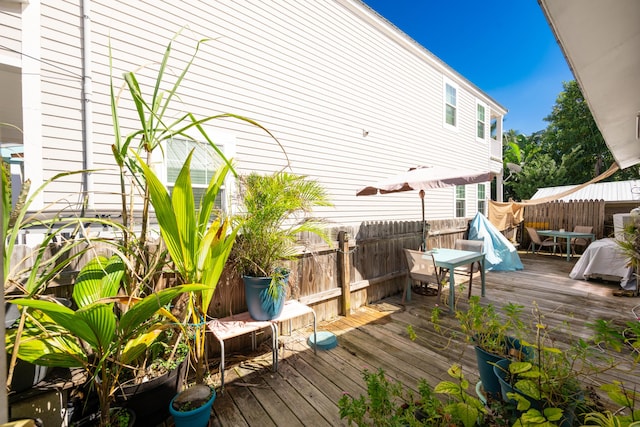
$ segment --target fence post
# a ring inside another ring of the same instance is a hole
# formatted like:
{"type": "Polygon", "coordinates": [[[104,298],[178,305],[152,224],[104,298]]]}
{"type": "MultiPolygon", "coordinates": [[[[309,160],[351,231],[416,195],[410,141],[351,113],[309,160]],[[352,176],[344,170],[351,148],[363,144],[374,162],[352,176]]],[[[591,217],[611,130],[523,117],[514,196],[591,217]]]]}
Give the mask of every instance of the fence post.
{"type": "Polygon", "coordinates": [[[344,231],[340,231],[338,234],[338,261],[339,276],[341,283],[342,290],[341,307],[341,314],[347,317],[350,315],[350,273],[349,250],[349,237],[348,233],[344,231]]]}

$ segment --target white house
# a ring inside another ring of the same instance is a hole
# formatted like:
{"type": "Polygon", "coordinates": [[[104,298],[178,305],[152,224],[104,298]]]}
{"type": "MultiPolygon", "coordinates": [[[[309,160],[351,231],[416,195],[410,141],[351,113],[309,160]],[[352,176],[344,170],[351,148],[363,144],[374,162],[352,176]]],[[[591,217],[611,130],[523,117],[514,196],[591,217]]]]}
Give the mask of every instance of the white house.
{"type": "MultiPolygon", "coordinates": [[[[114,141],[109,97],[110,47],[116,88],[122,85],[121,73],[135,70],[144,86],[155,73],[169,40],[183,28],[173,45],[173,72],[179,72],[201,38],[212,39],[201,45],[194,63],[180,91],[178,105],[200,117],[229,112],[246,116],[259,122],[277,137],[285,151],[262,131],[237,121],[228,120],[213,122],[210,131],[228,155],[233,156],[241,173],[251,171],[270,172],[290,165],[292,172],[318,179],[329,191],[335,206],[318,213],[335,223],[355,225],[368,220],[419,220],[421,215],[417,194],[408,193],[356,198],[356,189],[414,166],[433,164],[489,170],[499,176],[502,168],[500,137],[505,108],[359,0],[326,0],[307,2],[245,0],[189,1],[178,2],[93,0],[0,0],[0,85],[3,101],[0,105],[0,122],[18,127],[0,126],[0,141],[4,151],[24,149],[14,168],[32,181],[33,188],[62,170],[99,169],[90,175],[73,175],[47,188],[38,202],[40,208],[80,203],[79,191],[89,194],[89,212],[117,212],[120,201],[111,146],[114,141]]],[[[426,216],[431,219],[473,216],[478,209],[486,209],[491,187],[487,184],[432,190],[427,193],[426,216]]],[[[136,117],[126,91],[121,97],[121,123],[126,129],[136,117]]],[[[173,160],[182,160],[184,150],[165,151],[167,158],[155,158],[157,170],[164,173],[173,160]]]]}

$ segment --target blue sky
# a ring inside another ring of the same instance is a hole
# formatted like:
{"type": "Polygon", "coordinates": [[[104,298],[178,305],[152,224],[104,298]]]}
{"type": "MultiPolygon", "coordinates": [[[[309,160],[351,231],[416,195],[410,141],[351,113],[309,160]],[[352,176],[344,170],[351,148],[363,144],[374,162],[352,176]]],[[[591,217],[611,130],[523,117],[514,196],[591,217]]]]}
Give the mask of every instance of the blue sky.
{"type": "Polygon", "coordinates": [[[547,123],[543,119],[550,113],[564,81],[573,80],[573,76],[546,20],[536,0],[363,0],[369,6],[473,83],[510,111],[505,117],[504,130],[514,129],[527,135],[547,127],[547,123]]]}

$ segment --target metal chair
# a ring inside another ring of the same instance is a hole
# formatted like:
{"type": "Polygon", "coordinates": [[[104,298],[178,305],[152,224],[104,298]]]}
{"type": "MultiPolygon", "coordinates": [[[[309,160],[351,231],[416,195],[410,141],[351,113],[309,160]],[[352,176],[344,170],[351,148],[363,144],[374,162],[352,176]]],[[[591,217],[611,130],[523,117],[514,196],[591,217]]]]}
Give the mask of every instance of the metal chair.
{"type": "Polygon", "coordinates": [[[557,249],[561,249],[560,243],[553,240],[553,238],[549,238],[542,240],[537,232],[537,230],[531,227],[525,227],[530,237],[531,242],[527,250],[527,252],[531,249],[534,254],[536,253],[536,244],[539,248],[538,249],[545,248],[553,248],[553,254],[555,254],[557,249]]]}
{"type": "MultiPolygon", "coordinates": [[[[483,252],[484,241],[478,240],[474,240],[456,239],[454,244],[454,248],[456,249],[474,252],[483,252]]],[[[459,272],[463,274],[467,274],[469,276],[468,297],[469,299],[471,296],[473,277],[474,273],[480,271],[481,265],[480,261],[478,261],[465,266],[459,267],[454,270],[454,272],[459,272]]]]}
{"type": "MultiPolygon", "coordinates": [[[[582,247],[583,252],[589,244],[591,239],[583,238],[571,238],[571,250],[574,255],[575,253],[575,247],[578,246],[582,247]]],[[[584,226],[576,225],[572,231],[582,233],[593,233],[593,226],[584,226]]]]}
{"type": "Polygon", "coordinates": [[[405,287],[402,298],[402,302],[404,304],[408,287],[412,286],[414,280],[415,281],[427,284],[432,283],[437,284],[437,292],[436,296],[439,298],[441,293],[442,283],[440,272],[439,272],[432,254],[428,252],[424,252],[408,249],[404,249],[405,256],[408,268],[408,273],[409,275],[407,287],[405,287]]]}

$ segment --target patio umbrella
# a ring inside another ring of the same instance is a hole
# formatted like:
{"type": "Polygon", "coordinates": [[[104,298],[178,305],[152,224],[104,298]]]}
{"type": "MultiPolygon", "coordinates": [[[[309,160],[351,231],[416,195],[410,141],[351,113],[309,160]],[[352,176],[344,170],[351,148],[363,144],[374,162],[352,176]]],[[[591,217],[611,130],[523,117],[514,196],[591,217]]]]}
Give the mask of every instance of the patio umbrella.
{"type": "Polygon", "coordinates": [[[491,173],[488,171],[452,168],[440,166],[419,166],[410,169],[406,172],[387,178],[381,180],[371,185],[364,187],[357,191],[356,196],[361,196],[419,190],[419,195],[421,199],[422,211],[422,249],[426,249],[426,230],[424,200],[425,190],[452,186],[487,182],[491,180],[491,173]]]}

